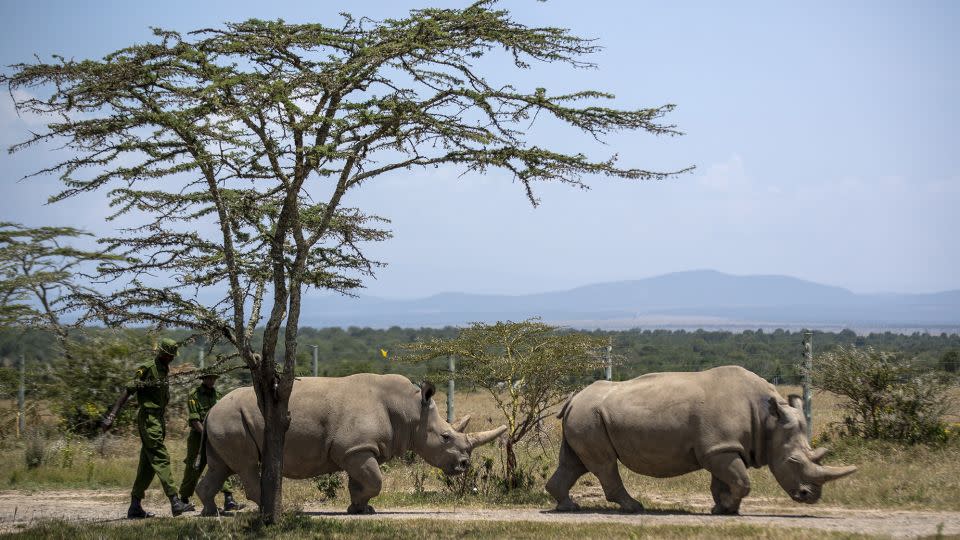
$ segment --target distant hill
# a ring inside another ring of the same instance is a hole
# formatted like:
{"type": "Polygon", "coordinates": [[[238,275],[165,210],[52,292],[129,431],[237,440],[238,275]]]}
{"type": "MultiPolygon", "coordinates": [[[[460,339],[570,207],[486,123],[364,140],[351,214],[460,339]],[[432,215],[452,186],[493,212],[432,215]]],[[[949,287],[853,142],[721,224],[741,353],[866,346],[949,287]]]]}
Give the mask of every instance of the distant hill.
{"type": "Polygon", "coordinates": [[[843,288],[823,285],[786,276],[736,276],[708,270],[675,273],[645,279],[588,285],[569,290],[516,296],[444,293],[420,299],[392,300],[369,297],[327,297],[305,301],[301,324],[315,326],[432,326],[457,325],[475,321],[518,320],[538,315],[546,321],[582,328],[678,327],[729,328],[746,327],[881,328],[960,328],[960,290],[929,294],[856,294],[843,288]]]}

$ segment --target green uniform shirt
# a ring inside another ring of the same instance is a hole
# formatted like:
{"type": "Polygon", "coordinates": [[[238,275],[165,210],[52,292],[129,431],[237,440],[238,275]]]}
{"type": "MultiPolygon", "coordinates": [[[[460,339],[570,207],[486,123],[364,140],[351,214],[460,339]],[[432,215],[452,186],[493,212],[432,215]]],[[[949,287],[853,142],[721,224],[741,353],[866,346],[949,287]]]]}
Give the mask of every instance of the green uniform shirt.
{"type": "Polygon", "coordinates": [[[140,408],[165,410],[169,400],[169,387],[167,379],[169,366],[155,360],[151,360],[139,366],[135,376],[128,387],[129,391],[136,394],[140,408]]]}
{"type": "Polygon", "coordinates": [[[207,414],[216,402],[220,399],[221,395],[215,388],[209,388],[201,383],[189,393],[187,402],[188,406],[188,425],[193,421],[203,422],[207,414]]]}

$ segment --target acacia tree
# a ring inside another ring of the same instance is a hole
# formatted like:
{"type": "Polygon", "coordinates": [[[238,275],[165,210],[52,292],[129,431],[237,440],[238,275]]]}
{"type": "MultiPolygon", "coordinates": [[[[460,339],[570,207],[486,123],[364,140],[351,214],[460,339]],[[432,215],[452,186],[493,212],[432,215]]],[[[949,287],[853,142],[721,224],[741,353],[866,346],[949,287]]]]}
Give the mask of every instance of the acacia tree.
{"type": "Polygon", "coordinates": [[[517,473],[516,445],[535,430],[571,392],[580,387],[585,376],[605,365],[606,339],[575,332],[561,332],[559,328],[532,319],[519,322],[476,323],[461,330],[457,337],[450,339],[434,339],[405,345],[405,360],[413,362],[424,362],[440,357],[455,356],[458,360],[456,372],[450,375],[457,381],[487,390],[506,419],[508,427],[505,443],[505,479],[509,488],[517,487],[519,480],[517,473]]]}
{"type": "Polygon", "coordinates": [[[6,326],[17,325],[41,327],[53,333],[61,347],[65,346],[68,335],[68,328],[60,322],[63,311],[69,309],[69,304],[61,302],[68,297],[80,293],[87,293],[92,290],[81,282],[83,268],[116,258],[103,252],[78,249],[68,243],[92,234],[70,227],[48,227],[30,228],[13,222],[0,222],[0,325],[6,326]]]}
{"type": "Polygon", "coordinates": [[[60,116],[46,130],[11,148],[13,152],[39,143],[58,142],[76,154],[38,172],[59,174],[66,188],[53,201],[100,189],[107,192],[117,214],[145,215],[144,224],[105,241],[116,251],[137,259],[135,263],[105,265],[103,276],[114,279],[116,289],[108,296],[82,295],[96,317],[118,324],[141,322],[193,328],[230,340],[250,369],[265,427],[261,458],[261,513],[268,522],[276,518],[280,500],[282,449],[289,422],[288,401],[293,384],[302,293],[309,287],[349,292],[378,266],[359,249],[362,242],[386,239],[390,235],[376,226],[384,220],[341,205],[346,193],[379,176],[416,167],[451,165],[476,173],[498,168],[512,172],[535,205],[534,183],[549,180],[585,188],[583,176],[596,174],[633,179],[658,179],[674,174],[618,167],[614,158],[596,160],[536,146],[523,133],[533,119],[546,114],[596,138],[621,130],[642,130],[655,134],[677,134],[673,126],[658,123],[672,105],[631,111],[584,104],[614,97],[594,90],[555,95],[542,88],[527,93],[490,80],[474,67],[478,58],[504,50],[515,69],[527,69],[532,62],[560,62],[576,67],[593,67],[584,58],[599,46],[559,28],[525,27],[485,0],[461,9],[415,9],[406,18],[376,21],[345,16],[341,27],[254,20],[184,34],[156,29],[154,42],[124,48],[99,60],[66,60],[14,65],[0,80],[18,93],[17,110],[60,116]],[[250,333],[262,321],[265,327],[261,350],[253,351],[250,333]],[[225,291],[218,301],[200,303],[196,297],[225,291]],[[161,286],[141,275],[165,277],[161,286]],[[275,361],[282,332],[282,364],[275,361]]]}

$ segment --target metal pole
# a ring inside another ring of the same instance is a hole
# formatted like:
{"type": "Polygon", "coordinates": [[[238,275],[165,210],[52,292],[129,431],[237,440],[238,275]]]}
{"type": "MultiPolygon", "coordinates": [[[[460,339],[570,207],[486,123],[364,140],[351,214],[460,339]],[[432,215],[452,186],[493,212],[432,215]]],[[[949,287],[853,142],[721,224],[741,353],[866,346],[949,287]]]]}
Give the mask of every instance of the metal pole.
{"type": "Polygon", "coordinates": [[[448,381],[447,406],[447,419],[448,423],[452,423],[454,420],[454,403],[455,383],[454,379],[455,369],[455,359],[453,355],[448,357],[450,377],[448,381]]]}
{"type": "Polygon", "coordinates": [[[612,381],[612,354],[611,356],[612,348],[612,338],[611,338],[606,349],[606,366],[605,377],[607,381],[612,381]]]}
{"type": "Polygon", "coordinates": [[[812,342],[813,332],[804,332],[804,361],[802,394],[804,416],[806,420],[808,440],[812,439],[812,405],[811,382],[812,361],[813,357],[812,346],[812,342]]]}
{"type": "Polygon", "coordinates": [[[312,368],[312,372],[314,377],[318,377],[318,345],[309,345],[313,348],[312,368]]]}
{"type": "Polygon", "coordinates": [[[19,372],[18,407],[18,437],[24,436],[25,432],[25,360],[24,356],[21,352],[20,359],[19,372]]]}

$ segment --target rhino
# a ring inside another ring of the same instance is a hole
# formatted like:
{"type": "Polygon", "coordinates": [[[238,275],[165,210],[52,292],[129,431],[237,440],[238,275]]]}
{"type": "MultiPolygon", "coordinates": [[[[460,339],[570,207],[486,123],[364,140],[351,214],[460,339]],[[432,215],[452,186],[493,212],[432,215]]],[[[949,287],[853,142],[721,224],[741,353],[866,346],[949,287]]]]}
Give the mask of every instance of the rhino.
{"type": "MultiPolygon", "coordinates": [[[[306,377],[295,380],[289,402],[290,422],[284,449],[283,477],[301,479],[339,471],[347,471],[351,503],[346,512],[353,514],[373,514],[375,509],[367,503],[380,492],[382,480],[379,465],[412,450],[430,464],[451,475],[462,473],[469,467],[472,450],[493,440],[506,431],[506,426],[477,433],[464,433],[469,416],[451,425],[440,417],[433,399],[435,388],[429,381],[419,386],[400,375],[356,374],[340,378],[306,377]]],[[[214,497],[229,475],[238,474],[248,498],[259,504],[259,449],[263,436],[263,418],[252,386],[231,391],[212,407],[205,420],[207,471],[196,488],[203,505],[202,515],[217,515],[214,497]]]]}
{"type": "Polygon", "coordinates": [[[621,382],[597,381],[571,397],[562,407],[558,417],[562,419],[562,439],[557,469],[545,487],[556,502],[558,511],[573,511],[579,508],[569,495],[570,487],[588,471],[599,479],[607,500],[619,504],[624,512],[642,512],[643,506],[625,491],[618,469],[618,461],[636,473],[661,478],[678,476],[704,468],[712,474],[711,490],[715,504],[713,514],[738,514],[741,501],[751,491],[747,468],[768,466],[779,484],[794,501],[811,504],[819,501],[823,484],[856,472],[856,466],[836,467],[820,465],[827,448],[812,449],[806,437],[806,425],[799,396],[792,395],[785,401],[774,386],[752,372],[737,366],[723,366],[700,372],[654,373],[621,382]]]}

